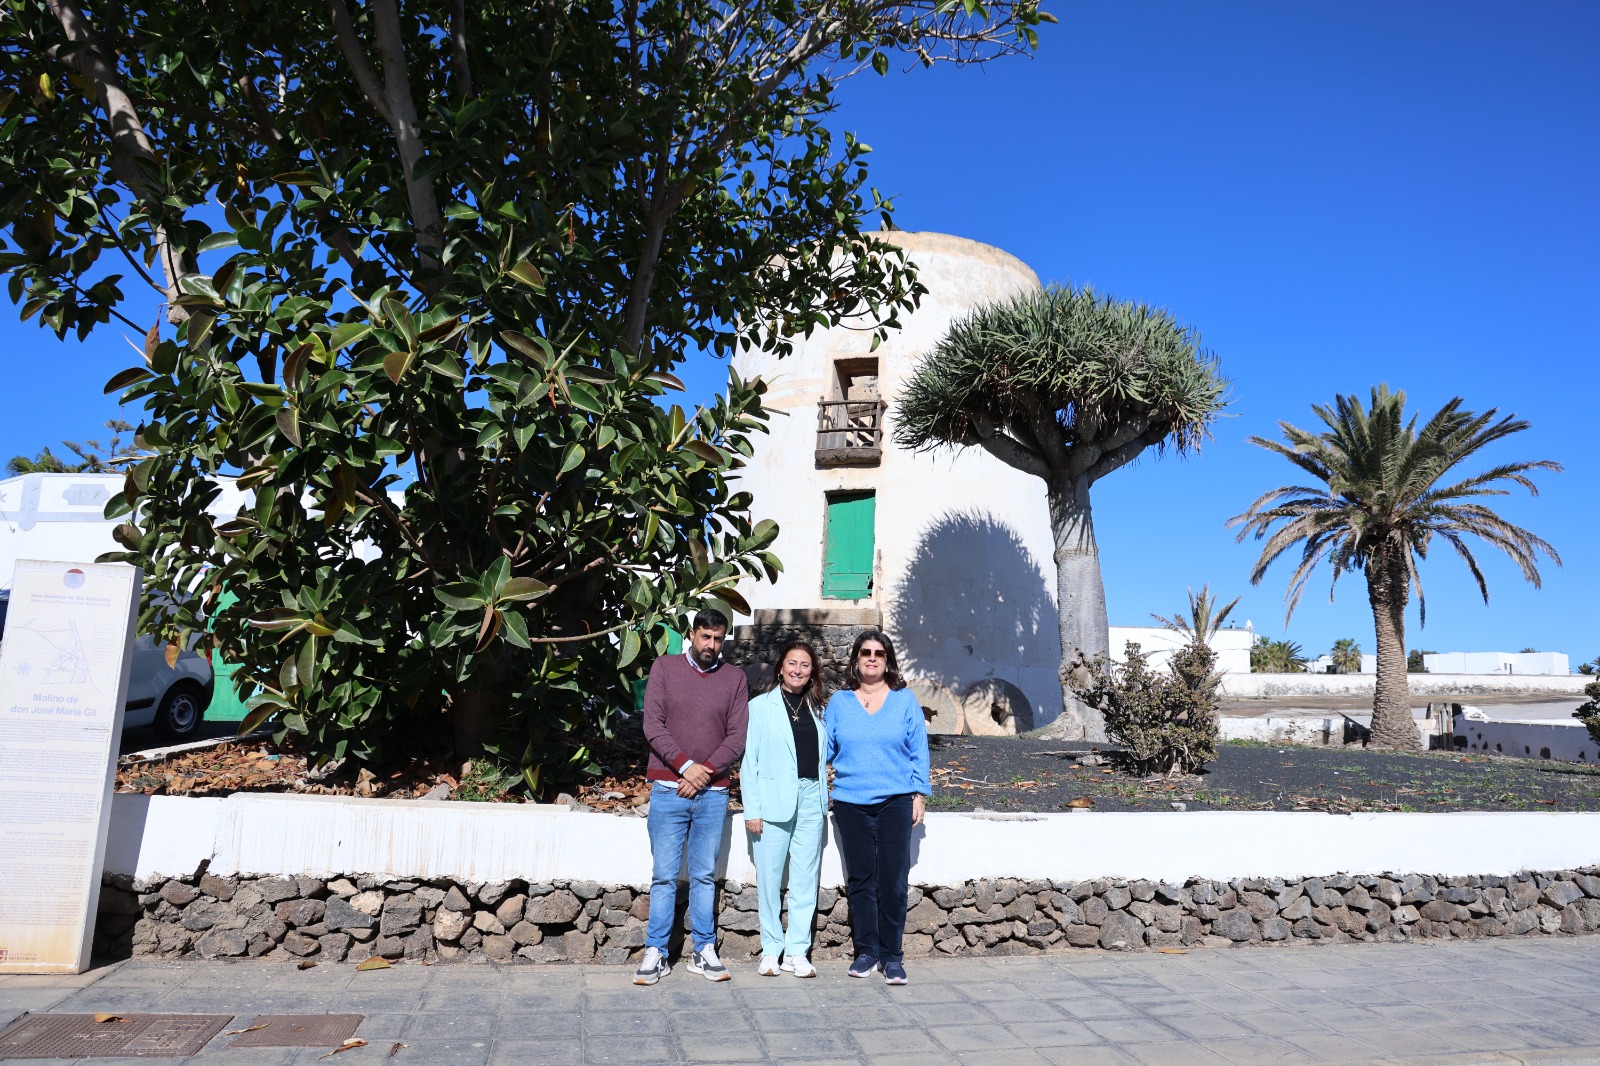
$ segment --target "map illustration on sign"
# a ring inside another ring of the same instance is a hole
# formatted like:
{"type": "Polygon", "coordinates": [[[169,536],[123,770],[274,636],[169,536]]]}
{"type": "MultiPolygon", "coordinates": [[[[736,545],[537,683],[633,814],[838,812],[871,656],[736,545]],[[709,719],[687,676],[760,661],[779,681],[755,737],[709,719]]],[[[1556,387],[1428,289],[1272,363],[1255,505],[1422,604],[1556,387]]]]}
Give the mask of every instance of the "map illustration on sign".
{"type": "Polygon", "coordinates": [[[26,623],[7,632],[7,639],[18,644],[15,652],[19,660],[16,664],[18,675],[37,685],[69,685],[86,684],[97,690],[76,622],[70,620],[62,624],[26,623]]]}

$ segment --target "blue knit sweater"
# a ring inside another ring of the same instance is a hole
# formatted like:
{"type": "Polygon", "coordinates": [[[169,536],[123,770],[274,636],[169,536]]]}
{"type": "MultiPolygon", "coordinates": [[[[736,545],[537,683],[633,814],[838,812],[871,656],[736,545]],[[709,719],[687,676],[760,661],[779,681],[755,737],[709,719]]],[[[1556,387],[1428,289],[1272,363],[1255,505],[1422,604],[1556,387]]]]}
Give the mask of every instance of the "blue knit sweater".
{"type": "Polygon", "coordinates": [[[925,719],[917,699],[909,689],[891,690],[883,706],[874,714],[868,714],[853,691],[837,691],[831,698],[825,712],[827,759],[835,769],[832,798],[853,804],[870,804],[908,793],[929,794],[929,754],[925,719]]]}

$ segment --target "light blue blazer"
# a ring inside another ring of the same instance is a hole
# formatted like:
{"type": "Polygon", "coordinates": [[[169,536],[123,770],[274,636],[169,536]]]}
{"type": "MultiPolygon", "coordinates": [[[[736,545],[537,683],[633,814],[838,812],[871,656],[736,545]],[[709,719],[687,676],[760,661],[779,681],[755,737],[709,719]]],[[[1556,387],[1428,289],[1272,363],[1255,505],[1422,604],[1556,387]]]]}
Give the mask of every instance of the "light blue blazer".
{"type": "MultiPolygon", "coordinates": [[[[780,687],[750,699],[746,742],[740,776],[745,819],[787,822],[796,815],[798,800],[798,773],[794,737],[780,687]]],[[[822,813],[826,816],[828,797],[825,765],[819,765],[819,776],[822,786],[818,791],[822,813]]],[[[819,764],[823,761],[827,743],[822,718],[814,716],[818,737],[819,764]]]]}

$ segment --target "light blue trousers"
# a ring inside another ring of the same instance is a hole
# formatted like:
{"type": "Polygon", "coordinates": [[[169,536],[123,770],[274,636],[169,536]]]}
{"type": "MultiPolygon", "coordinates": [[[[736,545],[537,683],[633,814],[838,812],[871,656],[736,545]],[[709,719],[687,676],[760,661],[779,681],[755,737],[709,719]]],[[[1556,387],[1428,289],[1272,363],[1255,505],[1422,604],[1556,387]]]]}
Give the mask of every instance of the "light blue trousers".
{"type": "Polygon", "coordinates": [[[797,812],[787,821],[763,820],[763,831],[755,839],[753,848],[757,877],[762,956],[804,958],[810,949],[816,908],[825,819],[818,780],[800,779],[797,812]],[[788,928],[785,932],[781,919],[785,863],[789,868],[787,890],[788,928]]]}

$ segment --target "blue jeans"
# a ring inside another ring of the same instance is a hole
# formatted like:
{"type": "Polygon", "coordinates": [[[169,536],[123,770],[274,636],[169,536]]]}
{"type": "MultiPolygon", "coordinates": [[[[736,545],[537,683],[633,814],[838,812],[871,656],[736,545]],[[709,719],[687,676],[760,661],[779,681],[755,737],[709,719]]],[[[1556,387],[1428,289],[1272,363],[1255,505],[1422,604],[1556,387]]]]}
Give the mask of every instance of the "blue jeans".
{"type": "Polygon", "coordinates": [[[652,787],[648,821],[653,867],[646,945],[666,952],[674,923],[678,875],[683,864],[686,842],[689,889],[688,916],[694,951],[715,945],[715,869],[727,816],[729,791],[706,789],[687,799],[678,795],[674,784],[656,781],[652,787]]]}

